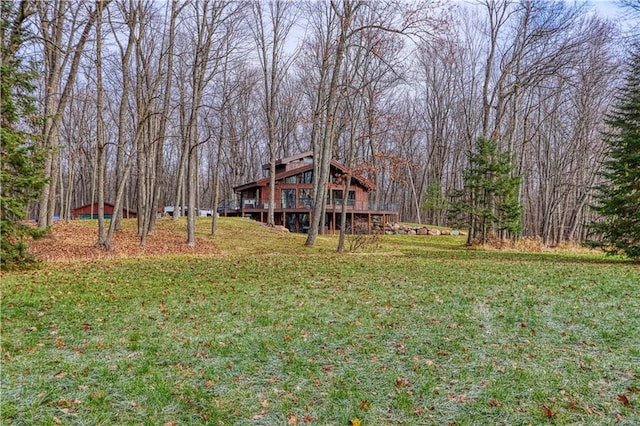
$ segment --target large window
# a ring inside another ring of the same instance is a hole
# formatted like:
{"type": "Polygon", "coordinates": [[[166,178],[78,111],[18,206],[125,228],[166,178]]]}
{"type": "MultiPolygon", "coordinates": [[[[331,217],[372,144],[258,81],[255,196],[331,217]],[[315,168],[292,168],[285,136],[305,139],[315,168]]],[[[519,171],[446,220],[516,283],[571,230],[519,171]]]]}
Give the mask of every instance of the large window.
{"type": "Polygon", "coordinates": [[[297,207],[296,206],[296,190],[294,189],[282,189],[281,194],[282,208],[288,209],[297,207]]]}
{"type": "Polygon", "coordinates": [[[297,177],[295,174],[294,176],[290,176],[285,178],[284,181],[284,183],[289,184],[296,184],[297,182],[297,177]]]}

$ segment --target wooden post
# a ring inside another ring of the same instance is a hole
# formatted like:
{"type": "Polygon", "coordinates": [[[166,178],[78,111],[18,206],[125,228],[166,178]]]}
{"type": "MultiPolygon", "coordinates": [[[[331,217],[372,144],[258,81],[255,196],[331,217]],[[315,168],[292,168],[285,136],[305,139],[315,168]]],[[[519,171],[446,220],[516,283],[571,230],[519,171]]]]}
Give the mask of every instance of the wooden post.
{"type": "Polygon", "coordinates": [[[354,225],[355,227],[355,220],[354,222],[355,216],[355,214],[352,210],[351,219],[351,234],[355,234],[355,230],[354,225]]]}
{"type": "Polygon", "coordinates": [[[333,221],[332,219],[332,224],[331,228],[332,234],[335,234],[336,224],[335,205],[334,208],[332,210],[332,215],[333,221]]]}

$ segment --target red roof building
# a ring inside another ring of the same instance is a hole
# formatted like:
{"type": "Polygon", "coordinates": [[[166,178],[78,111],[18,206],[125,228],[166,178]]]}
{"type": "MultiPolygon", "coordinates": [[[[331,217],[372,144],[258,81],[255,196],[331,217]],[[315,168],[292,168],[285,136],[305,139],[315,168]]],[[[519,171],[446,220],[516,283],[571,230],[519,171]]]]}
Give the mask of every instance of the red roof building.
{"type": "MultiPolygon", "coordinates": [[[[98,203],[96,202],[94,203],[79,207],[73,209],[72,218],[75,219],[98,219],[98,203]]],[[[104,215],[105,219],[111,219],[113,215],[114,211],[114,205],[109,203],[104,203],[104,215]]],[[[123,218],[137,218],[137,212],[133,211],[123,208],[122,211],[123,218]]]]}

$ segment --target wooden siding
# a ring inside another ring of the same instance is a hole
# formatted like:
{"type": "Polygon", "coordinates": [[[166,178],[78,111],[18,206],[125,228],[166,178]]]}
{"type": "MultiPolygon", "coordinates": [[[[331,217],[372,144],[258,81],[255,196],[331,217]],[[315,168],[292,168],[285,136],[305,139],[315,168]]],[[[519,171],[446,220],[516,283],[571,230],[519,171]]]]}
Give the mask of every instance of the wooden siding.
{"type": "MultiPolygon", "coordinates": [[[[91,219],[89,218],[98,219],[98,202],[91,204],[75,208],[72,215],[73,219],[91,219]]],[[[112,218],[114,211],[114,205],[105,202],[104,207],[104,212],[105,218],[112,218]]],[[[138,213],[123,208],[122,213],[124,218],[136,218],[138,213]]]]}

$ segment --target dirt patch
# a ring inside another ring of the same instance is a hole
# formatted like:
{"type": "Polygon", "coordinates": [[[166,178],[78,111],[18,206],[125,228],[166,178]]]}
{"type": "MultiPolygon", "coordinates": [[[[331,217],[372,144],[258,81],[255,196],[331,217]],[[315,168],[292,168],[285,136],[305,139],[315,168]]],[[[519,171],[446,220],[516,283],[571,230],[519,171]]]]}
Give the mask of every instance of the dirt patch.
{"type": "Polygon", "coordinates": [[[98,232],[97,227],[89,224],[73,221],[69,223],[56,222],[48,235],[42,238],[29,243],[29,251],[45,262],[66,262],[80,260],[90,260],[116,258],[130,258],[188,254],[203,255],[213,255],[221,253],[213,241],[202,238],[196,238],[196,247],[189,247],[186,242],[186,230],[171,229],[170,225],[160,221],[154,234],[148,236],[144,248],[140,244],[140,239],[135,230],[126,229],[116,232],[112,250],[108,251],[95,246],[98,232]]]}

